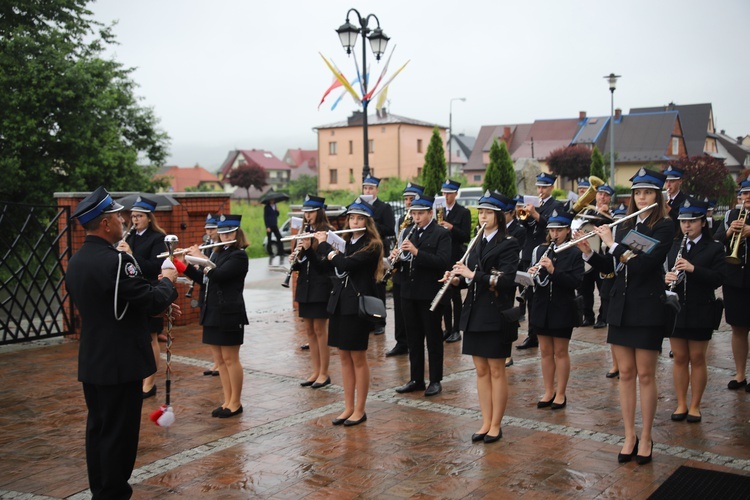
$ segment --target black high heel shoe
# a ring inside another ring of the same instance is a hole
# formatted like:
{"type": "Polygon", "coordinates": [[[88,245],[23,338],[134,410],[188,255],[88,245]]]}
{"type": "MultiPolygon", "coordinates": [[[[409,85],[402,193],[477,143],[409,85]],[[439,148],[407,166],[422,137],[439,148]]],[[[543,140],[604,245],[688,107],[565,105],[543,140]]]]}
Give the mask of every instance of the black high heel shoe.
{"type": "Polygon", "coordinates": [[[644,465],[649,463],[652,461],[653,449],[653,440],[652,438],[651,443],[650,454],[647,456],[636,455],[635,460],[638,465],[644,465]]]}
{"type": "Polygon", "coordinates": [[[554,394],[552,398],[550,400],[546,401],[541,400],[537,402],[537,408],[541,409],[542,408],[546,408],[552,406],[554,400],[556,396],[556,394],[554,394]]]}
{"type": "Polygon", "coordinates": [[[637,456],[637,452],[639,444],[638,438],[636,438],[635,444],[631,452],[626,454],[622,453],[618,453],[618,463],[626,463],[632,460],[634,456],[637,456]]]}

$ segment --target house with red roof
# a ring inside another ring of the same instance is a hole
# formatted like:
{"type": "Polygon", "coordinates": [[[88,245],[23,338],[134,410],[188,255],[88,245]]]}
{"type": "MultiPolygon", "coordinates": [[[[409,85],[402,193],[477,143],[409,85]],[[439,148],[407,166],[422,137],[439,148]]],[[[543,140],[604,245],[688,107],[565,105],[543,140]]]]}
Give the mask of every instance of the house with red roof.
{"type": "MultiPolygon", "coordinates": [[[[292,167],[278,159],[271,151],[252,149],[250,150],[236,150],[230,151],[221,166],[219,172],[221,179],[226,179],[231,171],[242,165],[253,165],[258,166],[264,169],[266,173],[266,179],[267,185],[261,190],[250,188],[250,199],[257,199],[268,190],[272,188],[276,191],[282,190],[286,188],[290,180],[292,167]]],[[[244,189],[237,189],[225,181],[225,190],[232,192],[232,198],[239,199],[247,199],[247,191],[244,189]]]]}
{"type": "Polygon", "coordinates": [[[225,187],[216,175],[197,165],[189,168],[182,168],[175,166],[167,166],[160,168],[154,177],[157,178],[168,178],[170,185],[166,190],[170,192],[182,192],[194,190],[223,191],[225,187]]]}
{"type": "Polygon", "coordinates": [[[288,149],[283,158],[281,160],[292,168],[290,176],[290,180],[297,180],[301,175],[318,176],[318,171],[317,165],[318,163],[318,150],[305,150],[298,148],[296,149],[288,149]]]}

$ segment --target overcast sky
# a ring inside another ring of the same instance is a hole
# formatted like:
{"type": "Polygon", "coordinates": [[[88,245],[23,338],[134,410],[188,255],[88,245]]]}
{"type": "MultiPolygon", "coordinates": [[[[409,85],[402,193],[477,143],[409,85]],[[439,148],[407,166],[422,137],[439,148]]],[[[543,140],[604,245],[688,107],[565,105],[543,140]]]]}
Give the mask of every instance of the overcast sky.
{"type": "MultiPolygon", "coordinates": [[[[750,3],[746,0],[513,0],[382,0],[375,2],[289,0],[279,1],[249,0],[99,0],[89,6],[97,20],[106,23],[118,21],[114,31],[120,44],[110,51],[114,58],[132,69],[143,104],[152,107],[172,141],[168,164],[187,167],[199,164],[212,171],[218,168],[230,149],[269,149],[281,158],[287,148],[316,149],[315,126],[345,119],[356,107],[349,97],[331,112],[336,90],[318,110],[319,100],[333,78],[317,52],[333,60],[350,80],[356,76],[354,60],[346,55],[334,30],[344,22],[349,7],[378,17],[385,33],[391,37],[388,50],[397,45],[388,74],[408,60],[412,61],[390,86],[388,107],[395,114],[448,126],[451,98],[465,97],[467,102],[453,102],[453,132],[476,135],[482,125],[531,122],[536,119],[570,118],[585,110],[590,117],[610,115],[610,93],[603,76],[613,72],[620,75],[614,103],[626,113],[633,107],[712,102],[716,127],[735,137],[750,133],[748,30],[750,3]]],[[[377,64],[367,48],[372,77],[380,74],[383,63],[377,64]]]]}

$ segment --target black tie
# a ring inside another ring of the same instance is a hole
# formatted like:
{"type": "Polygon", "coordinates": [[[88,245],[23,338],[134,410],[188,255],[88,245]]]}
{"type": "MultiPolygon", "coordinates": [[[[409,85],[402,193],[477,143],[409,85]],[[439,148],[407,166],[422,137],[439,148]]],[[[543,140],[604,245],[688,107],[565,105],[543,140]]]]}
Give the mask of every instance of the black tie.
{"type": "Polygon", "coordinates": [[[481,257],[484,253],[484,251],[488,242],[489,241],[485,238],[482,238],[481,242],[480,243],[480,250],[479,248],[480,255],[481,257]]]}
{"type": "Polygon", "coordinates": [[[687,244],[687,255],[690,255],[692,249],[694,245],[694,244],[692,241],[688,241],[687,244]]]}
{"type": "Polygon", "coordinates": [[[422,234],[423,234],[425,229],[423,228],[419,228],[417,231],[417,238],[418,240],[421,239],[422,234]]]}

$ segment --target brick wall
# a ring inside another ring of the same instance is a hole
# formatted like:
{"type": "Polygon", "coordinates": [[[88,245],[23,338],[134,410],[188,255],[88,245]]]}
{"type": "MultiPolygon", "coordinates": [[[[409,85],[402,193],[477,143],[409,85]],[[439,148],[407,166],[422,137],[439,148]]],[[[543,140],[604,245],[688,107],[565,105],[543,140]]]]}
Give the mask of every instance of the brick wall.
{"type": "MultiPolygon", "coordinates": [[[[175,234],[179,240],[178,248],[202,243],[205,219],[208,213],[215,214],[230,213],[230,193],[194,193],[169,193],[179,204],[166,209],[160,208],[155,212],[157,221],[167,234],[175,234]]],[[[193,324],[197,324],[199,320],[199,309],[190,307],[190,299],[185,297],[188,287],[185,283],[177,285],[179,295],[177,302],[182,310],[182,316],[175,321],[175,326],[193,324]]],[[[85,237],[85,230],[75,221],[69,221],[60,219],[58,223],[61,230],[70,225],[71,237],[71,255],[75,253],[83,244],[85,237]]],[[[55,193],[58,206],[69,206],[71,214],[79,202],[90,193],[55,193]]],[[[117,199],[133,193],[125,192],[112,192],[113,199],[117,199]]],[[[77,310],[74,319],[74,329],[77,335],[80,325],[77,310]]],[[[194,292],[194,298],[198,298],[198,286],[194,292]]],[[[63,268],[67,269],[67,258],[63,262],[63,268]]],[[[60,248],[61,253],[66,249],[60,248]]],[[[64,240],[59,244],[66,244],[64,240]]]]}

